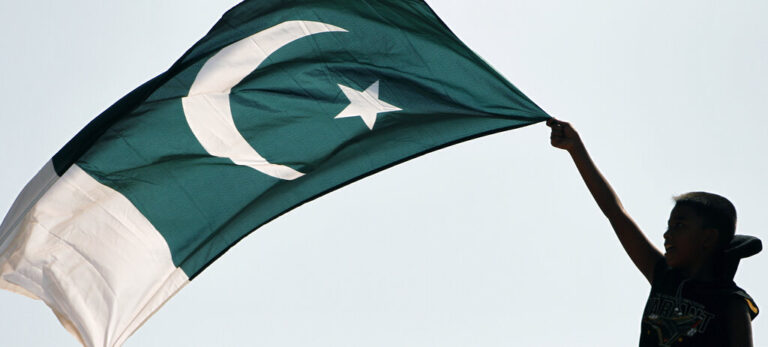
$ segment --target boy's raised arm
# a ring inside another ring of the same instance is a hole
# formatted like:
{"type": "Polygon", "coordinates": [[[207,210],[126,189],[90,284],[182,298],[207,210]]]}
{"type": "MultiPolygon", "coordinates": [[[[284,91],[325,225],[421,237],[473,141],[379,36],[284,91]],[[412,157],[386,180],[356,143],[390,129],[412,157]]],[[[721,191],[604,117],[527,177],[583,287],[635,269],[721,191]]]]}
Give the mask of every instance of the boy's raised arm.
{"type": "Polygon", "coordinates": [[[594,164],[578,134],[569,123],[552,119],[547,121],[547,125],[552,129],[550,138],[552,146],[568,151],[591,194],[604,214],[609,220],[623,247],[635,265],[652,284],[653,270],[658,260],[664,256],[655,248],[624,209],[618,197],[609,184],[594,164]]]}

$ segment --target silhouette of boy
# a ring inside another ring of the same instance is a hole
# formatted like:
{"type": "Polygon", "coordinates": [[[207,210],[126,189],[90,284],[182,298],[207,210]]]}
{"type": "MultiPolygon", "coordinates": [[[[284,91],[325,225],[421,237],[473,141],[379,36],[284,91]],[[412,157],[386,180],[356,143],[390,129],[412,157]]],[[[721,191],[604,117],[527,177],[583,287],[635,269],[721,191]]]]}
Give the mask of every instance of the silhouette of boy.
{"type": "Polygon", "coordinates": [[[751,297],[733,282],[739,260],[757,253],[762,249],[761,242],[752,236],[734,235],[736,223],[736,210],[730,201],[719,195],[703,192],[692,192],[675,197],[675,205],[671,212],[664,237],[666,253],[662,254],[645,236],[624,209],[618,197],[594,164],[578,134],[569,123],[551,119],[546,124],[552,129],[550,138],[552,146],[568,151],[591,194],[611,224],[623,247],[635,265],[651,284],[651,291],[644,310],[641,328],[640,346],[719,346],[752,346],[751,320],[760,312],[751,297]]]}

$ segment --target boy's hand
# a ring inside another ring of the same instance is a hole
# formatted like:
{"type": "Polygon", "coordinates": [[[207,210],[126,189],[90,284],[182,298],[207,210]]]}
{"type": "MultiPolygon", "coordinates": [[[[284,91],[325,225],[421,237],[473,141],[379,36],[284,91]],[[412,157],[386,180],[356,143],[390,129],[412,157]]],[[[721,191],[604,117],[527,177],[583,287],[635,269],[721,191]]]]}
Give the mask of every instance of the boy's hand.
{"type": "Polygon", "coordinates": [[[546,124],[552,129],[550,137],[552,147],[554,147],[566,150],[570,152],[582,144],[579,135],[569,123],[560,121],[554,118],[547,120],[546,124]]]}

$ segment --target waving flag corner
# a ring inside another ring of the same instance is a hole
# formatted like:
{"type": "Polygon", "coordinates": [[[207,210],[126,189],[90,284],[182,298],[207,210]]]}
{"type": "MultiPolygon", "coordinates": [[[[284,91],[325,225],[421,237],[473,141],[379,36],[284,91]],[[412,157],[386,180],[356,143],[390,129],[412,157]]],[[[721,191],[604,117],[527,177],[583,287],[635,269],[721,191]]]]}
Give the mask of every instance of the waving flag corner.
{"type": "Polygon", "coordinates": [[[107,345],[119,345],[154,312],[188,282],[188,277],[173,264],[167,244],[147,220],[125,197],[109,187],[102,185],[78,167],[73,165],[61,178],[54,172],[52,163],[48,162],[25,188],[7,216],[0,230],[3,237],[0,247],[0,287],[43,301],[50,307],[64,326],[86,345],[96,345],[95,341],[102,341],[107,345]]]}

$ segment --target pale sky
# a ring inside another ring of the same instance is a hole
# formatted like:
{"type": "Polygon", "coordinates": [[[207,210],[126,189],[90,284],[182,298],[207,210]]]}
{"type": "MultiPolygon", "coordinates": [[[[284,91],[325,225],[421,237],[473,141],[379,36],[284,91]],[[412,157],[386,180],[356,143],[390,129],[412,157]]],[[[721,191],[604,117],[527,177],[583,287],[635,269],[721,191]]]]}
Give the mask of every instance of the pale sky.
{"type": "MultiPolygon", "coordinates": [[[[549,147],[547,127],[539,124],[462,143],[391,168],[302,206],[248,236],[176,295],[127,341],[126,346],[627,346],[637,345],[641,315],[650,287],[628,259],[582,182],[566,153],[549,147]]],[[[768,1],[560,1],[442,0],[429,2],[438,15],[471,48],[550,114],[573,123],[631,214],[659,248],[674,195],[693,190],[711,191],[731,198],[740,214],[737,232],[768,239],[768,223],[765,219],[768,121],[768,1]]],[[[1,1],[0,6],[0,121],[0,158],[6,167],[0,171],[0,214],[4,215],[23,186],[85,124],[132,89],[164,71],[237,1],[166,0],[108,1],[1,1]]],[[[0,346],[79,346],[44,304],[3,290],[0,294],[0,346]]],[[[743,261],[735,280],[763,307],[768,307],[768,256],[761,254],[743,261]]],[[[768,346],[768,318],[761,314],[753,323],[755,346],[768,346]]]]}

